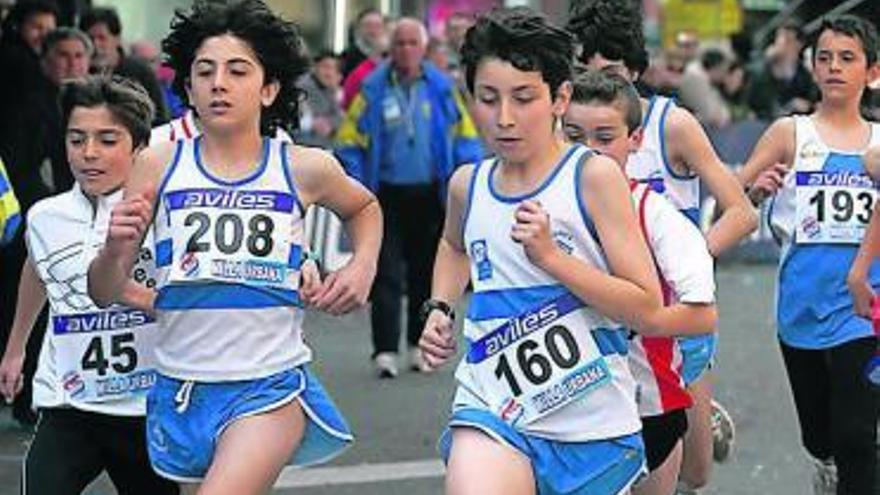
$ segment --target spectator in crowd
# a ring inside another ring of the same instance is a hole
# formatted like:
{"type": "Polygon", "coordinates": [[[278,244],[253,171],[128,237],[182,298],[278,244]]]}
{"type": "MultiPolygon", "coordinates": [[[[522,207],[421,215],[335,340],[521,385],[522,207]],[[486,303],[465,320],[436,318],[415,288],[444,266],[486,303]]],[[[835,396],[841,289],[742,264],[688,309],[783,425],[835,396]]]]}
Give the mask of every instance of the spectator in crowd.
{"type": "Polygon", "coordinates": [[[732,121],[736,122],[753,118],[753,113],[749,107],[746,98],[746,90],[748,83],[748,74],[744,65],[739,60],[735,60],[729,65],[727,73],[724,78],[720,87],[721,92],[730,112],[732,121]]]}
{"type": "Polygon", "coordinates": [[[10,99],[16,99],[33,86],[34,82],[41,77],[41,71],[39,58],[45,36],[56,27],[58,15],[57,5],[51,0],[34,0],[15,4],[3,21],[0,39],[0,66],[4,72],[0,80],[0,108],[9,109],[10,99]]]}
{"type": "Polygon", "coordinates": [[[375,54],[378,48],[384,49],[387,44],[387,32],[384,18],[378,10],[372,8],[361,11],[357,16],[353,36],[348,47],[343,52],[341,56],[343,77],[346,77],[365,60],[375,54]]]}
{"type": "Polygon", "coordinates": [[[83,13],[79,23],[79,28],[90,36],[95,46],[95,56],[92,62],[92,71],[96,73],[108,72],[134,80],[145,88],[154,104],[156,110],[153,125],[161,124],[168,121],[168,113],[163,94],[158,82],[156,74],[145,62],[133,57],[127,57],[122,47],[122,26],[118,14],[114,8],[106,7],[97,7],[83,13]]]}
{"type": "MultiPolygon", "coordinates": [[[[388,48],[388,36],[383,33],[383,35],[375,37],[372,42],[362,44],[369,50],[365,59],[363,60],[349,72],[344,71],[345,57],[345,51],[342,56],[343,70],[342,99],[341,104],[343,109],[346,110],[355,96],[359,91],[364,80],[380,63],[386,55],[388,48]]],[[[384,19],[385,33],[391,33],[394,29],[394,20],[389,18],[384,19]]]]}
{"type": "Polygon", "coordinates": [[[342,111],[340,105],[340,88],[341,76],[338,57],[332,51],[324,50],[314,57],[311,71],[303,76],[299,85],[305,92],[306,98],[301,108],[300,128],[295,137],[297,143],[329,149],[332,145],[332,139],[342,119],[342,111]]]}
{"type": "Polygon", "coordinates": [[[130,46],[130,56],[144,63],[156,74],[161,64],[161,54],[159,49],[155,44],[148,40],[140,40],[133,42],[130,46]]]}
{"type": "Polygon", "coordinates": [[[174,76],[174,72],[166,65],[162,63],[160,50],[154,43],[148,40],[140,40],[130,44],[130,55],[150,67],[156,77],[162,93],[163,99],[167,107],[169,119],[175,119],[183,115],[187,109],[183,101],[172,89],[172,83],[174,76]]]}
{"type": "MultiPolygon", "coordinates": [[[[51,32],[45,37],[41,50],[41,73],[28,92],[18,95],[13,106],[5,108],[0,115],[0,155],[6,164],[10,181],[20,202],[23,217],[35,202],[56,192],[69,189],[74,181],[67,162],[61,111],[58,101],[61,83],[86,76],[93,51],[91,40],[85,33],[73,28],[62,27],[51,32]]],[[[19,277],[26,255],[23,237],[20,232],[9,245],[0,250],[0,330],[4,339],[12,324],[19,277]]],[[[24,368],[25,387],[13,404],[13,416],[22,424],[32,424],[35,420],[31,407],[31,380],[36,367],[36,360],[42,336],[30,340],[24,368]]],[[[38,332],[45,327],[45,323],[37,323],[38,332]]]]}
{"type": "Polygon", "coordinates": [[[4,245],[12,241],[16,234],[21,222],[20,206],[9,181],[7,173],[3,162],[0,158],[0,246],[4,245]]]}
{"type": "Polygon", "coordinates": [[[797,21],[789,21],[779,26],[775,32],[774,40],[765,50],[763,62],[759,63],[753,72],[747,98],[750,107],[757,117],[763,120],[773,120],[779,117],[810,112],[818,96],[818,90],[809,71],[801,59],[805,41],[805,35],[797,21]]]}
{"type": "Polygon", "coordinates": [[[728,125],[731,121],[731,113],[725,101],[719,88],[727,77],[730,64],[730,60],[722,51],[715,49],[707,49],[699,59],[689,64],[686,69],[680,83],[679,94],[680,103],[691,111],[696,118],[705,126],[720,128],[728,125]]]}
{"type": "Polygon", "coordinates": [[[675,39],[675,48],[682,58],[683,58],[684,66],[686,66],[698,60],[700,53],[700,42],[699,38],[695,32],[691,30],[684,30],[677,33],[675,39]]]}
{"type": "Polygon", "coordinates": [[[673,47],[652,56],[649,65],[635,84],[641,95],[648,96],[656,94],[671,97],[676,96],[684,73],[684,58],[679,49],[673,47]]]}
{"type": "Polygon", "coordinates": [[[474,24],[474,15],[461,11],[456,11],[448,17],[445,23],[444,30],[445,39],[448,46],[449,56],[449,67],[451,72],[456,79],[462,80],[461,75],[460,50],[464,43],[466,31],[474,24]]]}
{"type": "Polygon", "coordinates": [[[445,72],[450,73],[450,52],[449,45],[444,41],[436,37],[431,37],[428,42],[426,54],[427,59],[433,63],[437,68],[445,72]]]}
{"type": "Polygon", "coordinates": [[[410,348],[410,367],[422,371],[428,371],[416,347],[423,329],[418,310],[429,295],[434,255],[442,226],[446,182],[458,165],[479,160],[482,156],[480,141],[454,80],[424,59],[428,37],[426,27],[418,19],[402,18],[393,30],[390,61],[382,64],[367,78],[348,110],[337,135],[337,153],[349,173],[377,193],[385,216],[384,237],[376,280],[373,286],[371,316],[375,365],[380,377],[393,378],[398,372],[396,356],[399,348],[401,300],[405,276],[407,295],[407,342],[410,348]]]}

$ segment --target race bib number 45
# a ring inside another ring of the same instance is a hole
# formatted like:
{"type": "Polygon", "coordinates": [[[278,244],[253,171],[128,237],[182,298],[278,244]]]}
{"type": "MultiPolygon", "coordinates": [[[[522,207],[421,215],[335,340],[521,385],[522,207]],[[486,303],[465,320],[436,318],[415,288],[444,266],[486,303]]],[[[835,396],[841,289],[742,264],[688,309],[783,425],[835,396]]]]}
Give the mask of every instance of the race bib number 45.
{"type": "Polygon", "coordinates": [[[512,319],[470,344],[467,358],[484,393],[484,398],[497,415],[511,424],[530,423],[582,397],[591,391],[610,382],[612,374],[592,338],[583,303],[572,295],[566,294],[534,310],[512,319]]]}
{"type": "Polygon", "coordinates": [[[798,171],[796,175],[796,243],[801,244],[856,244],[861,241],[872,213],[876,195],[873,183],[869,176],[863,173],[818,171],[812,172],[798,171]]]}
{"type": "Polygon", "coordinates": [[[87,313],[53,316],[53,329],[58,371],[65,393],[73,399],[85,402],[100,402],[125,398],[146,393],[155,381],[153,351],[157,335],[157,329],[151,316],[140,310],[127,308],[87,313]]]}

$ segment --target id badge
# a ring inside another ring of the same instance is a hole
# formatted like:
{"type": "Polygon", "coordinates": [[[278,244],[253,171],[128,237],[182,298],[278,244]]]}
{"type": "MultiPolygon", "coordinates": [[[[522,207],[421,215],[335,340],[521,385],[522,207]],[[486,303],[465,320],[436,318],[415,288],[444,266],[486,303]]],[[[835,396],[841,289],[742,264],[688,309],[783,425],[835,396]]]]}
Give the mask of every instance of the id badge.
{"type": "Polygon", "coordinates": [[[383,101],[383,117],[386,124],[395,124],[400,122],[402,115],[402,111],[399,102],[392,96],[388,96],[383,101]]]}

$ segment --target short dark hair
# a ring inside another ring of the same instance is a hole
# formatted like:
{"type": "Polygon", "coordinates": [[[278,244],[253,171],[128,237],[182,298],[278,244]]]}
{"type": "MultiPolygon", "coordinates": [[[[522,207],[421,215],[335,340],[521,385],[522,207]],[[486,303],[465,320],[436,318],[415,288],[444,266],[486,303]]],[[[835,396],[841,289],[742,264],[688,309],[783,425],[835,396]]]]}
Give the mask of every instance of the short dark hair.
{"type": "Polygon", "coordinates": [[[708,71],[720,66],[728,62],[728,58],[721,50],[712,48],[714,49],[707,49],[700,58],[700,62],[703,68],[708,71]]]}
{"type": "Polygon", "coordinates": [[[289,132],[297,129],[299,104],[303,92],[297,85],[298,79],[309,70],[310,62],[296,25],[277,16],[260,0],[196,0],[189,10],[177,10],[171,24],[171,31],[162,42],[162,49],[167,55],[168,65],[176,71],[172,85],[175,92],[185,98],[191,67],[197,50],[207,38],[230,34],[246,42],[254,51],[264,71],[266,83],[277,81],[281,88],[272,105],[261,112],[261,133],[271,137],[279,126],[289,132]]]}
{"type": "Polygon", "coordinates": [[[473,93],[475,76],[478,65],[485,58],[496,58],[508,62],[520,71],[539,71],[547,84],[553,97],[564,82],[571,79],[574,50],[574,41],[570,33],[552,24],[544,15],[526,7],[498,8],[478,17],[476,22],[467,32],[461,51],[461,60],[465,70],[466,87],[473,93]]]}
{"type": "Polygon", "coordinates": [[[312,58],[312,63],[316,64],[324,60],[324,59],[331,58],[338,61],[339,59],[339,55],[331,49],[324,48],[316,52],[316,53],[312,58]]]}
{"type": "Polygon", "coordinates": [[[148,144],[154,112],[154,106],[148,94],[140,84],[127,78],[116,76],[99,75],[101,76],[90,76],[67,83],[63,86],[60,99],[61,104],[63,128],[66,129],[74,109],[78,107],[93,108],[105,105],[111,114],[130,134],[135,149],[148,144]]]}
{"type": "Polygon", "coordinates": [[[358,24],[366,17],[374,14],[378,15],[384,19],[384,17],[380,11],[375,8],[372,7],[361,10],[356,17],[355,23],[358,24]]]}
{"type": "Polygon", "coordinates": [[[598,54],[609,60],[621,60],[630,71],[640,74],[644,73],[649,64],[649,57],[645,45],[641,8],[634,0],[574,0],[571,5],[567,29],[575,35],[580,45],[579,60],[585,63],[598,54]]]}
{"type": "Polygon", "coordinates": [[[95,25],[100,24],[105,24],[112,35],[116,36],[120,36],[122,31],[122,26],[120,18],[115,8],[109,7],[94,7],[85,12],[82,16],[79,22],[79,28],[86,32],[95,25]]]}
{"type": "Polygon", "coordinates": [[[878,41],[878,34],[874,25],[865,19],[854,15],[845,15],[823,18],[820,26],[812,40],[811,46],[814,60],[815,60],[817,46],[819,38],[824,32],[829,30],[835,33],[842,34],[856,39],[860,41],[864,51],[867,63],[869,67],[878,62],[878,50],[880,50],[880,41],[878,41]]]}
{"type": "Polygon", "coordinates": [[[59,17],[59,10],[56,2],[52,0],[31,0],[27,1],[21,0],[15,3],[3,21],[2,26],[2,31],[5,37],[7,32],[18,32],[27,20],[31,17],[38,14],[52,14],[57,20],[59,17]]]}
{"type": "Polygon", "coordinates": [[[642,125],[642,114],[640,98],[637,91],[630,81],[617,74],[608,71],[586,70],[577,74],[573,82],[573,89],[571,103],[576,104],[588,104],[596,102],[607,105],[619,106],[623,112],[629,133],[633,132],[642,125]]]}
{"type": "Polygon", "coordinates": [[[777,32],[781,30],[789,31],[793,33],[798,41],[803,44],[806,42],[806,34],[804,30],[800,21],[794,18],[790,18],[781,23],[776,29],[777,32]]]}
{"type": "Polygon", "coordinates": [[[55,46],[62,41],[73,39],[80,41],[83,45],[88,55],[91,56],[94,52],[94,46],[90,37],[82,31],[76,28],[63,26],[55,29],[47,34],[42,43],[42,49],[41,56],[46,57],[55,46]]]}

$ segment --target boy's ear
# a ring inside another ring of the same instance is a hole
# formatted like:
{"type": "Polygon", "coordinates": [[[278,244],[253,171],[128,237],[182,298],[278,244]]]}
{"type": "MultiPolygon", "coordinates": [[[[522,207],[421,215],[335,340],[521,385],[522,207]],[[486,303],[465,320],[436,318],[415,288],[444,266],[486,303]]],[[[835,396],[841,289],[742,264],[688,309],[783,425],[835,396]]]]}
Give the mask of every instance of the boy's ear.
{"type": "Polygon", "coordinates": [[[565,81],[558,87],[553,99],[553,114],[557,119],[561,119],[565,114],[568,109],[571,100],[573,88],[571,81],[565,81]]]}
{"type": "Polygon", "coordinates": [[[261,103],[264,108],[272,105],[280,91],[281,85],[278,80],[273,80],[263,85],[261,91],[261,103]]]}
{"type": "Polygon", "coordinates": [[[629,152],[634,153],[638,151],[641,146],[644,136],[644,132],[641,126],[631,132],[628,138],[629,142],[629,152]]]}
{"type": "Polygon", "coordinates": [[[880,89],[880,63],[876,63],[868,68],[867,77],[867,87],[874,89],[880,89]]]}

